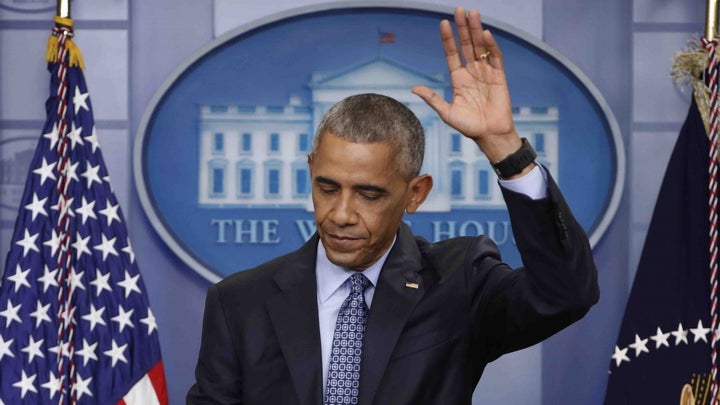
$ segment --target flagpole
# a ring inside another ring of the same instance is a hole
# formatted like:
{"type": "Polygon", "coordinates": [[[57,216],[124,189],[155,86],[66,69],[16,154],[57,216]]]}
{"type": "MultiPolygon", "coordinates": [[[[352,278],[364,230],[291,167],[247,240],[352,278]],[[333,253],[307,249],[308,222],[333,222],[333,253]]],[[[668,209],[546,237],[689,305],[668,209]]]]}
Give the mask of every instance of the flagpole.
{"type": "Polygon", "coordinates": [[[714,39],[718,32],[718,0],[707,0],[706,17],[705,34],[705,38],[709,41],[714,39]]]}
{"type": "Polygon", "coordinates": [[[718,169],[720,165],[718,159],[718,139],[720,135],[720,98],[718,98],[720,65],[717,46],[718,0],[707,0],[705,35],[701,41],[707,53],[707,63],[704,77],[705,85],[709,94],[709,117],[708,134],[710,142],[708,175],[709,240],[710,304],[711,340],[710,405],[717,405],[720,398],[720,385],[718,372],[720,361],[718,350],[720,320],[718,316],[719,292],[720,283],[719,270],[718,227],[719,223],[718,216],[718,169]]]}
{"type": "MultiPolygon", "coordinates": [[[[71,18],[71,1],[69,0],[57,0],[57,10],[56,14],[58,17],[65,18],[71,18]]],[[[708,0],[708,4],[711,2],[716,2],[716,0],[708,0]]]]}

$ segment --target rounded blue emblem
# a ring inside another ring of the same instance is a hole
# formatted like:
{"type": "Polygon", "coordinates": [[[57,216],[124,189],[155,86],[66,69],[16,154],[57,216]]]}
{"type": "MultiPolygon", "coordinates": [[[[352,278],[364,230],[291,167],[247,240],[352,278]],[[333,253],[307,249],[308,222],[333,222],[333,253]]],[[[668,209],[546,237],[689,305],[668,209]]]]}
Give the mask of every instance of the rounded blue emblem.
{"type": "MultiPolygon", "coordinates": [[[[317,123],[330,106],[350,94],[372,92],[385,94],[402,101],[416,113],[426,129],[426,155],[423,170],[435,178],[435,188],[419,213],[404,218],[415,233],[433,241],[457,236],[487,234],[499,244],[505,261],[515,266],[520,264],[508,217],[491,165],[472,143],[446,126],[424,102],[409,92],[412,85],[423,84],[448,97],[450,90],[442,47],[437,32],[439,21],[450,15],[431,10],[363,6],[328,10],[304,8],[302,14],[280,16],[245,26],[217,39],[180,66],[155,96],[141,123],[134,151],[134,175],[142,205],[157,233],[186,264],[211,282],[296,249],[315,232],[307,160],[317,123]]],[[[503,49],[517,131],[532,142],[540,160],[556,179],[593,245],[602,237],[618,208],[625,174],[624,150],[618,126],[604,99],[581,71],[548,46],[510,27],[484,19],[503,49]]]]}

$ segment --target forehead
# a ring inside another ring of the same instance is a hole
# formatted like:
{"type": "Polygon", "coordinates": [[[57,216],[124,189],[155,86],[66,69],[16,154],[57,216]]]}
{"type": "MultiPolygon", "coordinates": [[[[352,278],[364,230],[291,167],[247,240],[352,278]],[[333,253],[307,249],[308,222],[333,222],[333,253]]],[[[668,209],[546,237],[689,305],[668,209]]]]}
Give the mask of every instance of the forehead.
{"type": "Polygon", "coordinates": [[[319,144],[313,155],[315,170],[326,172],[333,177],[340,174],[345,174],[353,178],[370,176],[374,177],[381,176],[389,177],[397,174],[396,166],[397,156],[396,149],[392,144],[385,142],[357,143],[346,140],[330,132],[326,132],[322,136],[319,144]]]}

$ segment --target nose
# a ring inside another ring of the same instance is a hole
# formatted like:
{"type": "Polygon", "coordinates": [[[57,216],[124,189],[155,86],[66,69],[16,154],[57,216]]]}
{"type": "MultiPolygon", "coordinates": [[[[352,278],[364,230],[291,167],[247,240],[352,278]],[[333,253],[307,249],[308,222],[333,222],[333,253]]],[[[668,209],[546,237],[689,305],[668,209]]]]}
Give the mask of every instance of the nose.
{"type": "Polygon", "coordinates": [[[348,226],[357,223],[358,217],[357,209],[354,203],[354,199],[352,193],[343,193],[337,200],[331,214],[331,219],[337,226],[348,226]]]}

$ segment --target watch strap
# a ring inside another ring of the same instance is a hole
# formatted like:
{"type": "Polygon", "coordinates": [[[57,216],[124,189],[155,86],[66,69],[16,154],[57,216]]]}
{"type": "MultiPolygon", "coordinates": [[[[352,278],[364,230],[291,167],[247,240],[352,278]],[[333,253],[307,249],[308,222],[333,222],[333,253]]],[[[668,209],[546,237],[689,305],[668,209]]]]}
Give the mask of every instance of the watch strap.
{"type": "Polygon", "coordinates": [[[502,160],[492,164],[494,170],[500,179],[508,179],[521,172],[536,159],[537,155],[535,151],[526,138],[521,138],[522,144],[519,149],[502,160]]]}

